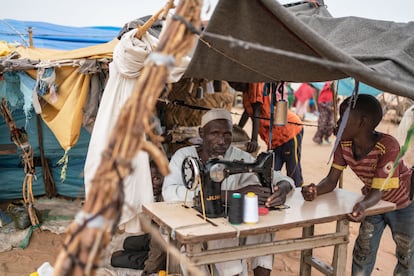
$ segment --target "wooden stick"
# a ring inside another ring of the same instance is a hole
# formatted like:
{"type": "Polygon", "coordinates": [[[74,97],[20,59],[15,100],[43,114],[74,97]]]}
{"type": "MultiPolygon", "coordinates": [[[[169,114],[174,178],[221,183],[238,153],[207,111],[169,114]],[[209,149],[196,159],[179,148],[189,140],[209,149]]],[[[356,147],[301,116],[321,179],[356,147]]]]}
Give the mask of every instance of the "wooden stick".
{"type": "Polygon", "coordinates": [[[175,8],[174,1],[175,0],[169,0],[169,2],[155,14],[149,19],[141,26],[138,26],[138,30],[136,34],[135,35],[136,38],[141,39],[142,37],[148,30],[159,18],[162,13],[163,15],[163,19],[165,19],[167,15],[169,10],[175,8]]]}

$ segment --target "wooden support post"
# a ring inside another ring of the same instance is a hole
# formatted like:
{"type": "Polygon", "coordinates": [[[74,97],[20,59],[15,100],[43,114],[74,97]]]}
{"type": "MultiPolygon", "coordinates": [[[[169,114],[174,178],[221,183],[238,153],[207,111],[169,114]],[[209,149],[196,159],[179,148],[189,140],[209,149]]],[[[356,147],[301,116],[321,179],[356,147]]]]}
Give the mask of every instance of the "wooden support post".
{"type": "MultiPolygon", "coordinates": [[[[313,253],[313,249],[305,249],[307,250],[302,250],[301,254],[300,273],[301,276],[310,276],[311,274],[311,266],[308,262],[307,260],[312,258],[313,253]]],[[[314,225],[312,225],[307,227],[303,227],[302,236],[302,238],[306,238],[313,237],[314,233],[314,225]]]]}
{"type": "Polygon", "coordinates": [[[346,262],[343,260],[346,260],[347,256],[347,248],[349,240],[348,238],[349,236],[349,221],[346,219],[341,220],[337,221],[336,229],[336,233],[342,233],[346,239],[346,243],[334,245],[334,253],[332,262],[333,270],[333,274],[336,276],[344,276],[345,274],[346,266],[346,262]]]}

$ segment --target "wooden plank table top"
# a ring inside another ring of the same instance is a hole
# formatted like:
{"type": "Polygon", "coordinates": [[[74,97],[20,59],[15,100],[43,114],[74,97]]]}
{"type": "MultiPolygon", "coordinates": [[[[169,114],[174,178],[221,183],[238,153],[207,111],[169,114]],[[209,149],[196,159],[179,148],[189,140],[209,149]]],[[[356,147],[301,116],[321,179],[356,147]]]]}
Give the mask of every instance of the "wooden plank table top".
{"type": "MultiPolygon", "coordinates": [[[[303,199],[300,190],[302,188],[296,188],[296,190],[290,193],[286,201],[287,209],[270,211],[269,214],[259,217],[259,222],[255,224],[247,224],[233,225],[228,222],[227,218],[210,218],[206,222],[199,212],[190,207],[184,207],[183,202],[163,202],[143,204],[143,212],[158,224],[169,232],[172,238],[183,244],[191,244],[218,239],[240,237],[257,234],[270,233],[280,230],[291,229],[297,227],[305,227],[316,224],[341,220],[346,219],[346,215],[350,213],[355,203],[362,199],[362,195],[343,189],[335,189],[333,192],[319,196],[315,201],[310,202],[303,199]]],[[[380,202],[366,211],[366,215],[373,215],[395,210],[395,204],[381,200],[380,202]]]]}

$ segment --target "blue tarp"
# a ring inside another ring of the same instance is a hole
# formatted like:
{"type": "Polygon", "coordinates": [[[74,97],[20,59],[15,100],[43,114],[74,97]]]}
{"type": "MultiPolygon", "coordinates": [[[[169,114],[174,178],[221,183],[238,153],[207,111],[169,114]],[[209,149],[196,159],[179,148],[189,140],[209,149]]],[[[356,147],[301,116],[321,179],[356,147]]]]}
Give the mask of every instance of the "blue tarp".
{"type": "MultiPolygon", "coordinates": [[[[83,169],[86,157],[85,155],[89,145],[90,135],[83,127],[79,139],[76,145],[70,150],[68,168],[66,172],[66,179],[63,183],[60,180],[61,166],[56,165],[58,161],[62,156],[64,151],[51,131],[42,121],[43,143],[44,151],[49,163],[58,194],[75,198],[84,198],[83,169]]],[[[22,186],[25,174],[21,156],[21,149],[16,154],[0,155],[0,201],[4,200],[17,199],[22,198],[22,186]]],[[[34,160],[40,160],[38,133],[35,114],[33,111],[31,117],[26,123],[26,117],[21,107],[10,111],[18,128],[24,127],[28,135],[30,144],[34,152],[34,160]]],[[[33,183],[33,194],[36,196],[44,195],[45,192],[42,169],[40,162],[35,162],[36,178],[33,183]]],[[[14,144],[10,139],[10,131],[4,120],[0,118],[0,144],[14,144]]]]}
{"type": "MultiPolygon", "coordinates": [[[[337,91],[338,95],[345,96],[351,96],[355,86],[355,82],[353,78],[346,78],[338,81],[337,86],[337,91]]],[[[362,94],[369,94],[375,96],[376,96],[382,93],[382,91],[375,88],[364,83],[359,82],[359,88],[358,92],[362,94]]],[[[321,90],[325,83],[326,82],[312,82],[311,84],[319,90],[321,90]]]]}
{"type": "Polygon", "coordinates": [[[44,22],[26,21],[22,21],[10,19],[0,19],[0,41],[4,40],[9,43],[15,43],[26,46],[30,46],[28,29],[32,28],[33,46],[37,48],[44,48],[62,50],[71,50],[91,46],[108,42],[116,38],[122,27],[106,26],[80,27],[74,27],[58,25],[44,22]]]}
{"type": "MultiPolygon", "coordinates": [[[[0,41],[27,46],[29,45],[29,37],[28,28],[31,27],[33,32],[33,45],[37,48],[41,48],[61,50],[72,50],[109,42],[116,38],[121,28],[117,27],[75,27],[63,26],[42,22],[21,21],[9,19],[0,19],[0,41]]],[[[57,194],[80,199],[84,197],[83,170],[90,138],[90,134],[82,127],[78,142],[69,152],[69,161],[65,181],[61,182],[60,177],[62,167],[56,165],[58,161],[63,156],[64,151],[51,131],[42,120],[43,142],[45,156],[49,162],[52,175],[55,182],[57,194]]],[[[0,155],[0,201],[22,198],[22,185],[25,174],[21,158],[21,152],[19,149],[16,154],[0,155]]],[[[6,97],[14,103],[11,112],[18,128],[24,127],[29,137],[29,142],[33,149],[35,160],[39,160],[40,155],[35,113],[32,109],[23,108],[23,96],[20,92],[15,94],[15,99],[6,97]],[[25,110],[30,114],[25,114],[25,110]]],[[[35,162],[36,178],[33,183],[33,192],[36,197],[45,194],[42,168],[39,162],[35,162]]],[[[12,144],[10,137],[10,132],[3,118],[0,117],[0,144],[12,144]]],[[[17,90],[21,89],[18,85],[17,90]]]]}

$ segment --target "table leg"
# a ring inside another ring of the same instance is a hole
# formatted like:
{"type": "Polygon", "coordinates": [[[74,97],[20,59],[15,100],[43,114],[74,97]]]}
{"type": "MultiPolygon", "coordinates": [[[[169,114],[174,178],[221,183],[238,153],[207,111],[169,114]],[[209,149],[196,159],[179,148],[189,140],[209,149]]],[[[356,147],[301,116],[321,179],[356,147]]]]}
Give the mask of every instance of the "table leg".
{"type": "MultiPolygon", "coordinates": [[[[310,276],[311,274],[311,265],[305,260],[312,258],[313,253],[312,249],[301,250],[300,274],[302,276],[310,276]]],[[[308,238],[313,236],[314,234],[314,225],[312,225],[307,227],[303,227],[302,234],[302,238],[308,238]]]]}
{"type": "MultiPolygon", "coordinates": [[[[202,244],[187,244],[186,247],[186,251],[191,254],[194,253],[198,253],[202,251],[202,244]]],[[[185,275],[191,276],[194,275],[199,275],[199,273],[197,273],[195,274],[188,271],[187,272],[185,275]]],[[[199,267],[198,267],[199,269],[201,268],[199,267]]],[[[201,272],[201,271],[202,270],[198,271],[201,272]]]]}
{"type": "Polygon", "coordinates": [[[347,243],[335,245],[334,250],[334,254],[332,262],[333,270],[334,275],[339,276],[344,276],[346,270],[347,248],[349,240],[349,221],[346,219],[343,220],[341,220],[337,221],[336,230],[337,233],[342,233],[347,240],[347,243]]]}
{"type": "MultiPolygon", "coordinates": [[[[171,255],[172,255],[170,251],[171,250],[167,250],[167,261],[166,266],[169,274],[175,275],[176,274],[181,274],[181,269],[179,260],[171,255]]],[[[178,242],[178,241],[171,239],[171,236],[168,241],[168,248],[174,248],[178,249],[178,252],[180,249],[180,245],[178,242]]]]}

